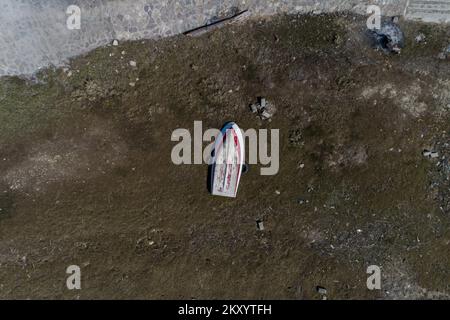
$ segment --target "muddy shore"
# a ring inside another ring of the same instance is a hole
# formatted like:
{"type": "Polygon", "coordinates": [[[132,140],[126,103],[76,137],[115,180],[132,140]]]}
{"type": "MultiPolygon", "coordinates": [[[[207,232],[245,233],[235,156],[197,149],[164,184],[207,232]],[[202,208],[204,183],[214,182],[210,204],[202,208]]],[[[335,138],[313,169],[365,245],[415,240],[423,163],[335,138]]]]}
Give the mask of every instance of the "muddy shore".
{"type": "Polygon", "coordinates": [[[86,299],[90,298],[201,299],[321,299],[316,286],[327,288],[327,299],[448,299],[450,295],[450,206],[449,202],[450,152],[450,60],[437,58],[450,39],[450,30],[444,26],[399,21],[407,40],[401,55],[389,55],[368,45],[364,17],[346,14],[326,15],[281,15],[229,26],[196,38],[177,36],[160,40],[120,42],[118,46],[105,46],[71,61],[70,67],[44,70],[31,80],[4,76],[0,81],[0,298],[41,298],[86,299]],[[171,134],[177,127],[192,130],[195,120],[202,121],[204,128],[217,128],[232,119],[243,128],[280,129],[280,172],[273,176],[261,176],[257,164],[243,177],[237,199],[233,200],[211,197],[206,190],[206,165],[176,166],[171,162],[171,134]],[[262,95],[277,108],[270,122],[258,119],[247,107],[262,95]],[[66,267],[79,264],[82,274],[82,290],[69,291],[66,287],[66,267]],[[368,265],[380,265],[382,272],[382,290],[369,291],[366,286],[368,265]],[[424,157],[424,149],[438,152],[438,158],[424,157]],[[422,33],[426,40],[420,43],[414,39],[422,33]],[[257,229],[257,221],[264,221],[264,230],[257,229]]]}

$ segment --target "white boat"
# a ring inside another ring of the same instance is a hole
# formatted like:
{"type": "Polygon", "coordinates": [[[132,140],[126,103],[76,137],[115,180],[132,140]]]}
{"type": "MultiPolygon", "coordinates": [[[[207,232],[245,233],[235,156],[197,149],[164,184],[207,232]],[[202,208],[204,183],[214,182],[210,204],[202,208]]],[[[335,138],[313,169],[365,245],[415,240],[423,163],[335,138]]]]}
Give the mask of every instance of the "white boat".
{"type": "Polygon", "coordinates": [[[236,197],[242,172],[243,166],[245,162],[245,142],[241,130],[235,122],[228,122],[222,129],[215,141],[210,171],[210,190],[212,195],[227,197],[236,197]]]}

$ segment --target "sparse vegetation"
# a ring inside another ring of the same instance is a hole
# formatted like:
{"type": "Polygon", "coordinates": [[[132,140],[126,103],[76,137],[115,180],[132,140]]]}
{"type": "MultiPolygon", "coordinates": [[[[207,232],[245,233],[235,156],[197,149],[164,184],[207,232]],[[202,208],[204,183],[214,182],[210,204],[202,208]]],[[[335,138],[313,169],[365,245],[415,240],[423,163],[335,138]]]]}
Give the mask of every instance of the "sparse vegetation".
{"type": "Polygon", "coordinates": [[[327,288],[328,299],[359,298],[450,297],[450,256],[450,212],[442,212],[444,183],[448,183],[433,161],[422,156],[423,149],[442,140],[442,132],[450,132],[448,89],[450,62],[436,58],[449,39],[449,31],[440,27],[401,22],[408,41],[403,53],[395,57],[372,49],[364,38],[365,19],[344,14],[312,16],[281,16],[230,26],[197,38],[179,36],[162,40],[129,42],[101,48],[73,60],[66,69],[45,69],[34,81],[15,78],[0,78],[0,207],[9,214],[0,214],[0,298],[72,298],[74,294],[63,289],[66,265],[76,263],[83,267],[83,289],[80,298],[322,298],[315,288],[320,284],[327,288]],[[207,195],[205,166],[175,166],[170,162],[171,132],[178,127],[191,128],[194,120],[203,120],[203,126],[217,128],[232,118],[243,128],[281,128],[280,172],[274,177],[258,176],[259,170],[252,170],[243,178],[237,200],[224,200],[207,195]],[[247,109],[259,95],[266,97],[278,107],[271,122],[262,122],[247,109]],[[366,267],[371,264],[381,265],[385,283],[382,292],[366,290],[366,267]],[[413,40],[419,31],[426,35],[426,45],[413,40]],[[255,221],[264,221],[264,231],[257,230],[255,221]]]}

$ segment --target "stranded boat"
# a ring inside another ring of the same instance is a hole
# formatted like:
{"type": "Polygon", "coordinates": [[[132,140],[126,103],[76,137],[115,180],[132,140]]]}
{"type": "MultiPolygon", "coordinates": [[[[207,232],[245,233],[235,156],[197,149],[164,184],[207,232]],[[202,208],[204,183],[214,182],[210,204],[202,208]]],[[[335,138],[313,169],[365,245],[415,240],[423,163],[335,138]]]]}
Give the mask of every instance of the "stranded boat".
{"type": "Polygon", "coordinates": [[[233,122],[227,122],[224,126],[215,141],[214,149],[212,153],[212,159],[210,171],[210,191],[212,195],[228,197],[236,197],[239,184],[245,160],[245,144],[241,129],[233,122]]]}

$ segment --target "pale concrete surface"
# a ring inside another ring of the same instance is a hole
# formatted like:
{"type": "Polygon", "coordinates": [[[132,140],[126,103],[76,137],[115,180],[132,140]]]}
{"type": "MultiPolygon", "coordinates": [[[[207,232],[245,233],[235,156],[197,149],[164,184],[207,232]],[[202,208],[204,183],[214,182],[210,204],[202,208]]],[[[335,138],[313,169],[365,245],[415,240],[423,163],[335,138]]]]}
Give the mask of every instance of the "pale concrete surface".
{"type": "Polygon", "coordinates": [[[111,43],[113,39],[124,40],[149,39],[174,35],[205,24],[216,17],[225,16],[232,8],[249,9],[253,16],[264,15],[272,15],[277,13],[350,11],[365,15],[368,4],[375,4],[381,6],[383,15],[406,15],[411,18],[437,22],[449,21],[450,15],[447,11],[450,0],[429,2],[428,7],[422,8],[420,4],[428,1],[386,0],[359,1],[353,0],[178,0],[23,0],[0,0],[0,75],[29,75],[44,67],[51,65],[62,66],[70,58],[111,43]],[[68,30],[66,23],[68,16],[66,12],[69,5],[78,5],[81,10],[81,30],[68,30]],[[443,2],[442,7],[436,6],[436,2],[443,2]],[[443,8],[443,12],[438,11],[443,8]]]}
{"type": "Polygon", "coordinates": [[[421,20],[425,22],[435,22],[450,23],[450,0],[411,0],[407,2],[407,7],[405,11],[405,17],[408,19],[417,20],[421,20]]]}

